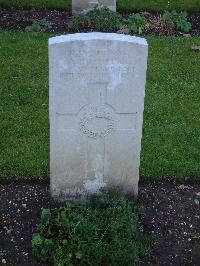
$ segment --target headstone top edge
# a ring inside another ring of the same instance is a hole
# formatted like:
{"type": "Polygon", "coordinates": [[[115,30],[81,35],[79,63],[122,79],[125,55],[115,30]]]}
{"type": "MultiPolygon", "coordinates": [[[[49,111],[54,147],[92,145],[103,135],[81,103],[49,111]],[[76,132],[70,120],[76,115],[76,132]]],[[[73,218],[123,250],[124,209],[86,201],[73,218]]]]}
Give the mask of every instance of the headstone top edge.
{"type": "Polygon", "coordinates": [[[144,38],[133,36],[123,34],[111,33],[91,32],[93,33],[76,33],[74,34],[62,35],[50,38],[48,42],[49,44],[49,46],[65,42],[79,41],[96,40],[107,40],[116,41],[127,42],[141,45],[146,46],[148,46],[148,44],[145,38],[144,38]]]}

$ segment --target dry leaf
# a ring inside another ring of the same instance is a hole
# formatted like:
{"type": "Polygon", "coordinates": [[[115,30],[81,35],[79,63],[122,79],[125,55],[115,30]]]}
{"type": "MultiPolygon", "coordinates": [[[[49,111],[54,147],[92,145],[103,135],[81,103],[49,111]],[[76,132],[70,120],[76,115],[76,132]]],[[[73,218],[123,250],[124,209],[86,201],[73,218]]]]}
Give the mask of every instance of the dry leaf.
{"type": "Polygon", "coordinates": [[[191,34],[183,33],[181,33],[182,36],[187,37],[191,37],[191,34]]]}
{"type": "Polygon", "coordinates": [[[122,34],[130,34],[130,30],[127,28],[123,28],[118,31],[117,32],[117,33],[122,34]]]}
{"type": "Polygon", "coordinates": [[[190,48],[194,51],[200,51],[200,46],[193,46],[190,48]]]}

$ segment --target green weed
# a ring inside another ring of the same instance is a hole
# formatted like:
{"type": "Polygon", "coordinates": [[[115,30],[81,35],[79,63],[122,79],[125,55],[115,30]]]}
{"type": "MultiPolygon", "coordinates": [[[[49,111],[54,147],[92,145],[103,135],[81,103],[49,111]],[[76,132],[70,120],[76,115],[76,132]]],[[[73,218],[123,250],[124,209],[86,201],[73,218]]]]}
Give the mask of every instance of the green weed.
{"type": "Polygon", "coordinates": [[[190,31],[192,27],[190,22],[187,19],[187,12],[181,12],[179,13],[175,11],[168,12],[170,11],[165,11],[162,17],[163,21],[170,26],[175,28],[179,30],[184,32],[188,32],[190,31]]]}
{"type": "Polygon", "coordinates": [[[57,265],[61,265],[65,266],[74,265],[128,265],[132,266],[138,264],[140,256],[147,256],[150,252],[150,247],[151,239],[143,234],[139,229],[138,218],[144,211],[134,203],[125,199],[119,191],[115,192],[110,192],[103,190],[100,196],[95,196],[87,203],[67,203],[65,206],[53,211],[47,210],[43,210],[41,218],[41,222],[38,226],[38,232],[33,237],[32,242],[34,254],[39,260],[57,265]]]}
{"type": "Polygon", "coordinates": [[[26,32],[42,32],[52,28],[52,23],[47,21],[46,19],[40,19],[42,20],[38,20],[34,22],[31,26],[27,26],[25,29],[26,32]]]}
{"type": "Polygon", "coordinates": [[[145,29],[149,26],[149,24],[144,16],[139,14],[140,13],[135,13],[137,14],[133,14],[128,21],[128,26],[129,30],[133,33],[142,34],[145,29]]]}

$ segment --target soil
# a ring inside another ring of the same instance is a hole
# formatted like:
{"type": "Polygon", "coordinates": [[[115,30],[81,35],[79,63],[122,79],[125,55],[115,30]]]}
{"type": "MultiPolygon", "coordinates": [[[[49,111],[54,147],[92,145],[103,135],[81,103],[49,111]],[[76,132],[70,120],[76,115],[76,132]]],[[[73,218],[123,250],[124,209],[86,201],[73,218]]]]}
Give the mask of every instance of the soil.
{"type": "MultiPolygon", "coordinates": [[[[46,32],[65,33],[69,32],[68,29],[68,25],[69,21],[73,18],[70,12],[65,11],[51,10],[41,10],[29,9],[29,10],[10,8],[0,8],[0,29],[7,30],[24,31],[27,26],[31,26],[34,22],[42,19],[46,19],[47,21],[52,23],[52,28],[43,30],[46,32]]],[[[179,31],[168,26],[160,20],[161,13],[151,13],[145,12],[143,13],[150,23],[150,27],[145,30],[144,34],[161,35],[176,35],[180,36],[185,34],[179,31]]],[[[200,36],[200,13],[188,14],[188,19],[192,25],[192,30],[190,33],[191,36],[200,36]]],[[[131,14],[121,14],[127,19],[131,14]]],[[[87,28],[86,31],[93,31],[93,29],[87,28]]],[[[122,33],[127,33],[125,29],[125,32],[119,32],[122,33]]],[[[184,35],[188,36],[187,34],[184,35]]]]}
{"type": "MultiPolygon", "coordinates": [[[[142,259],[140,265],[200,265],[200,184],[198,183],[183,185],[178,184],[168,181],[163,182],[157,182],[140,184],[138,203],[145,208],[145,215],[141,217],[140,226],[145,233],[155,237],[152,254],[147,262],[142,259]]],[[[46,265],[36,262],[31,253],[31,238],[40,219],[41,212],[43,208],[53,208],[58,205],[50,198],[49,185],[47,182],[32,181],[30,182],[15,182],[8,184],[0,185],[0,200],[1,204],[0,209],[0,265],[26,265],[46,265]]]]}

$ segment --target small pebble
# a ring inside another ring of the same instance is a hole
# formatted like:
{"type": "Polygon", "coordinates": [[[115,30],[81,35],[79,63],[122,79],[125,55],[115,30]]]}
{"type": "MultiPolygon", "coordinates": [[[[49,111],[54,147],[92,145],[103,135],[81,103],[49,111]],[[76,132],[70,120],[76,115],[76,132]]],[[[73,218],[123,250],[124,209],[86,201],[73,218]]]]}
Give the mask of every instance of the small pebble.
{"type": "Polygon", "coordinates": [[[6,264],[6,260],[4,259],[2,259],[2,263],[5,264],[6,264]]]}
{"type": "Polygon", "coordinates": [[[189,186],[185,186],[184,184],[181,185],[177,188],[181,190],[184,189],[182,190],[186,189],[189,189],[190,187],[189,186]]]}

